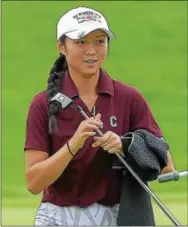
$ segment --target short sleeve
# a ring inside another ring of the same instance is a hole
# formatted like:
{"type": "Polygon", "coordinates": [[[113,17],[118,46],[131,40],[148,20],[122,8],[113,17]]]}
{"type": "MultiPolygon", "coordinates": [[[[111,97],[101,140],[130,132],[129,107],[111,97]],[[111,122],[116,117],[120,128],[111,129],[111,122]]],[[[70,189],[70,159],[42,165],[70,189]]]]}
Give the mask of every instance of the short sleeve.
{"type": "Polygon", "coordinates": [[[131,111],[130,130],[133,131],[134,131],[138,129],[143,129],[148,131],[154,135],[158,137],[163,137],[163,135],[154,117],[148,104],[141,93],[137,90],[135,89],[134,95],[131,98],[131,111]]]}
{"type": "Polygon", "coordinates": [[[47,104],[45,104],[45,100],[46,96],[45,93],[41,93],[37,95],[36,95],[32,101],[30,105],[27,117],[26,124],[26,129],[25,142],[24,151],[32,149],[34,150],[38,150],[43,151],[49,153],[50,149],[50,137],[48,131],[48,113],[47,104]]]}

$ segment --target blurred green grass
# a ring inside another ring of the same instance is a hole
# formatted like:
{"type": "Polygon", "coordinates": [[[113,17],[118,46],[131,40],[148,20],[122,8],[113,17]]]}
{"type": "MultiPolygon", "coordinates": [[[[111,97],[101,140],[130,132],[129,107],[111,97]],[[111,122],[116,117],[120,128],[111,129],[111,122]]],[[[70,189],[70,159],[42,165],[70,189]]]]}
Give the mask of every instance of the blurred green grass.
{"type": "MultiPolygon", "coordinates": [[[[6,225],[33,225],[34,221],[34,218],[36,213],[36,209],[32,207],[20,208],[22,207],[17,208],[15,207],[11,207],[7,208],[7,206],[3,211],[3,218],[2,222],[3,226],[6,222],[6,225]],[[10,218],[11,215],[11,220],[10,218]]],[[[186,214],[186,213],[181,211],[182,207],[185,211],[186,209],[186,204],[184,203],[179,203],[177,204],[168,204],[171,209],[171,210],[176,216],[176,217],[181,224],[182,225],[187,225],[186,214]]],[[[163,225],[169,226],[173,226],[167,217],[155,206],[154,207],[154,208],[156,223],[157,226],[165,226],[163,225]]]]}
{"type": "MultiPolygon", "coordinates": [[[[40,194],[39,196],[35,196],[31,197],[26,200],[21,199],[3,199],[3,203],[7,204],[4,206],[3,204],[2,217],[2,225],[33,225],[35,216],[40,203],[40,194]],[[18,206],[19,203],[19,208],[18,206]]],[[[187,213],[188,211],[186,202],[185,197],[186,199],[186,193],[177,193],[175,198],[172,203],[172,198],[174,193],[169,194],[159,193],[159,198],[175,218],[179,221],[181,225],[188,225],[187,218],[187,213]]],[[[154,201],[152,203],[153,205],[156,223],[157,227],[158,226],[162,225],[173,226],[173,225],[166,215],[164,214],[154,201]]]]}
{"type": "MultiPolygon", "coordinates": [[[[65,12],[71,8],[79,6],[86,6],[96,8],[107,16],[111,28],[116,35],[116,39],[111,44],[108,58],[105,64],[105,69],[115,78],[138,88],[146,98],[167,140],[170,144],[171,150],[177,169],[182,170],[187,169],[187,7],[187,3],[182,1],[102,1],[98,2],[92,1],[52,1],[45,2],[3,1],[2,6],[2,126],[2,195],[4,201],[3,206],[7,210],[6,205],[8,201],[17,198],[27,201],[30,197],[25,188],[24,169],[24,151],[25,121],[30,101],[35,94],[46,88],[48,72],[57,56],[56,45],[56,24],[59,17],[65,12]]],[[[176,210],[181,210],[179,202],[175,200],[176,192],[180,194],[187,192],[187,181],[182,180],[176,183],[160,184],[154,182],[150,186],[159,193],[175,193],[167,200],[178,204],[176,210]]],[[[17,204],[17,209],[21,212],[19,200],[15,200],[17,204]]]]}

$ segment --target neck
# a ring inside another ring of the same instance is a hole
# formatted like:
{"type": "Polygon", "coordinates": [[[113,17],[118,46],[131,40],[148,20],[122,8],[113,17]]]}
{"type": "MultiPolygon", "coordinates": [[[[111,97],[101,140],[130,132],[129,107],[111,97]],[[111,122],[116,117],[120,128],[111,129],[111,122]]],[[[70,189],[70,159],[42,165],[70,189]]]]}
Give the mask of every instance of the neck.
{"type": "Polygon", "coordinates": [[[79,96],[83,97],[86,96],[95,96],[97,93],[97,87],[100,71],[96,72],[98,73],[88,75],[84,74],[81,74],[77,72],[72,69],[69,68],[69,70],[70,76],[77,88],[79,93],[79,96]]]}

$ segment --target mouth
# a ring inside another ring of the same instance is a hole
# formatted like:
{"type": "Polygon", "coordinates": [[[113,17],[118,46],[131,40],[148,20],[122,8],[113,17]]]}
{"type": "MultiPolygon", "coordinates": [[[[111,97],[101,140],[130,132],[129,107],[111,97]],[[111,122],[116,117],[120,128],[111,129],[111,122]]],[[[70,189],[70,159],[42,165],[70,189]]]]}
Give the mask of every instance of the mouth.
{"type": "Polygon", "coordinates": [[[82,61],[89,64],[93,64],[98,61],[95,59],[89,59],[87,60],[82,61]]]}

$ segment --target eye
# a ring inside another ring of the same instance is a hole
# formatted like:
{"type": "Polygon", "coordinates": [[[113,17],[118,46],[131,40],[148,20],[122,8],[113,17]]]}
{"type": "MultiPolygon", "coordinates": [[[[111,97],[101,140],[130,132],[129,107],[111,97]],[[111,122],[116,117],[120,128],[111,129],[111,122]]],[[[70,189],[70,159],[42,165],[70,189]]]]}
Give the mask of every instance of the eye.
{"type": "Polygon", "coordinates": [[[105,40],[96,40],[96,44],[100,44],[100,45],[105,43],[105,40]]]}
{"type": "Polygon", "coordinates": [[[85,44],[85,40],[79,40],[75,43],[77,44],[81,44],[81,45],[85,44]]]}

